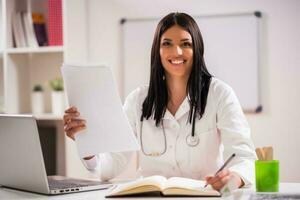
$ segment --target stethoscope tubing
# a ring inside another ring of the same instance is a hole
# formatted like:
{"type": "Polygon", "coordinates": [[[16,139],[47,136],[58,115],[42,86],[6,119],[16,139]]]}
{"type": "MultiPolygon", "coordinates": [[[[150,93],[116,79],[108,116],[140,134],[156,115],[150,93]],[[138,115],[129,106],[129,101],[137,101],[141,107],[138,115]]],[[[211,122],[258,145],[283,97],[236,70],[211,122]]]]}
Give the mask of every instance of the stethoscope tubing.
{"type": "Polygon", "coordinates": [[[160,156],[164,154],[165,154],[165,153],[167,149],[167,142],[166,135],[163,123],[163,119],[162,122],[162,127],[164,138],[164,150],[160,153],[146,153],[144,149],[143,141],[142,136],[143,138],[143,122],[141,119],[140,124],[141,122],[140,127],[140,137],[141,149],[144,155],[149,156],[160,156]]]}
{"type": "MultiPolygon", "coordinates": [[[[164,148],[162,152],[161,153],[155,152],[157,153],[146,153],[144,148],[143,139],[143,120],[141,120],[140,123],[140,136],[141,150],[144,155],[149,156],[160,156],[166,153],[167,147],[167,140],[164,126],[163,121],[161,122],[163,135],[164,137],[164,148]]],[[[194,135],[195,117],[193,119],[193,126],[191,134],[187,135],[186,138],[186,144],[191,147],[196,147],[199,143],[200,141],[198,135],[194,135]]]]}

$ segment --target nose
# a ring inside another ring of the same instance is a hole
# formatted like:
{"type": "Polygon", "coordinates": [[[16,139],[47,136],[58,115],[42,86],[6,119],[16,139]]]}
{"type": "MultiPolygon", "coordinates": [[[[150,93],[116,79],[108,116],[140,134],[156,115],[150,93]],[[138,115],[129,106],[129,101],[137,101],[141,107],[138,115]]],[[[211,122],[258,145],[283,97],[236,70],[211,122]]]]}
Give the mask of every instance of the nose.
{"type": "Polygon", "coordinates": [[[175,46],[175,53],[178,55],[182,55],[183,53],[183,51],[181,47],[179,46],[175,46]]]}

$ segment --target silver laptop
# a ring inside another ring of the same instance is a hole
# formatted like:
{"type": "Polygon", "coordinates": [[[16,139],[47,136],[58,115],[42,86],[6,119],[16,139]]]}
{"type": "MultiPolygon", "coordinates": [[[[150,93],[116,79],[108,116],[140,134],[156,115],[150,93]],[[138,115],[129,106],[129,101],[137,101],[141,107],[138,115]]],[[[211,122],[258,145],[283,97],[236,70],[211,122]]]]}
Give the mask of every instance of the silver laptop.
{"type": "Polygon", "coordinates": [[[69,193],[92,190],[103,189],[110,187],[113,184],[106,182],[76,179],[59,176],[47,176],[43,157],[37,125],[35,118],[33,116],[21,115],[0,115],[0,185],[6,187],[29,191],[46,194],[53,195],[65,193],[69,193]]]}

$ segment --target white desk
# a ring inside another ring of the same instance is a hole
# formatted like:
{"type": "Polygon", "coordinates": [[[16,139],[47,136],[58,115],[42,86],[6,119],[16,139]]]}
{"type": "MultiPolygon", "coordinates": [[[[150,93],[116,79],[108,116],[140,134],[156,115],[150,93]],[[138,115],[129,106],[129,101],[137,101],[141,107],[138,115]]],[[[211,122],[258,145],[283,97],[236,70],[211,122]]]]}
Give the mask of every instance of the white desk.
{"type": "MultiPolygon", "coordinates": [[[[41,195],[33,193],[26,192],[9,189],[0,187],[0,200],[32,200],[30,199],[39,200],[47,200],[49,199],[53,200],[57,199],[68,200],[101,200],[106,199],[105,196],[106,190],[102,190],[86,192],[77,193],[61,195],[53,196],[41,195]]],[[[173,198],[165,198],[166,200],[181,199],[186,199],[190,200],[192,199],[209,200],[224,199],[228,200],[235,199],[233,200],[244,199],[248,199],[249,194],[255,191],[252,189],[239,189],[231,196],[220,198],[185,198],[181,197],[173,198]]],[[[280,192],[287,193],[300,193],[300,183],[280,183],[280,192]]],[[[133,198],[117,198],[126,200],[132,199],[133,200],[146,199],[142,197],[135,197],[133,198]]],[[[147,200],[156,200],[160,197],[155,197],[151,198],[147,197],[147,200]]],[[[115,198],[107,198],[110,199],[117,199],[115,198]]]]}

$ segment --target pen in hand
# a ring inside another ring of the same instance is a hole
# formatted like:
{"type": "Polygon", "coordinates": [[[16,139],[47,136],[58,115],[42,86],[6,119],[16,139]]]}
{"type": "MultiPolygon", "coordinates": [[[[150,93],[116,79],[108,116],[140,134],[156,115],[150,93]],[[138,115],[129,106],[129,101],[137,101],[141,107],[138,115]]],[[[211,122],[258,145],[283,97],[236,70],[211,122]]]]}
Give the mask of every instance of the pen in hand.
{"type": "MultiPolygon", "coordinates": [[[[215,176],[227,166],[230,161],[234,158],[236,154],[234,152],[225,162],[221,167],[215,174],[215,176]]],[[[207,187],[208,184],[206,183],[204,187],[204,188],[207,187]]]]}

